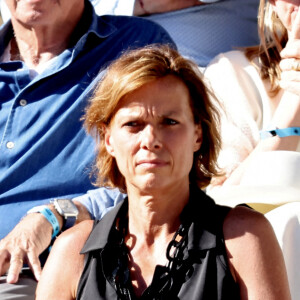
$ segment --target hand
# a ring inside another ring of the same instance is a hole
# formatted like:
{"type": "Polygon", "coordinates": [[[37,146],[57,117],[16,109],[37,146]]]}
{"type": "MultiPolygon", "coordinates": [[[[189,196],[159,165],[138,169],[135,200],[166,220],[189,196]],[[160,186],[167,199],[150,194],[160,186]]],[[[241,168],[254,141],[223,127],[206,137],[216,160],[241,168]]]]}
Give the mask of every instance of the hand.
{"type": "Polygon", "coordinates": [[[282,50],[281,55],[282,59],[280,63],[280,67],[282,71],[281,76],[280,86],[285,90],[300,96],[300,11],[299,9],[297,15],[293,23],[292,30],[289,34],[289,39],[287,43],[285,48],[282,50]]]}
{"type": "MultiPolygon", "coordinates": [[[[31,213],[21,220],[17,225],[5,238],[0,241],[0,276],[8,272],[7,277],[7,283],[15,283],[19,280],[19,275],[24,263],[29,265],[37,281],[39,280],[41,273],[41,267],[39,259],[39,255],[50,245],[53,230],[52,226],[42,214],[38,213],[31,213]]],[[[85,206],[77,201],[74,202],[79,212],[76,223],[78,223],[84,220],[90,220],[91,216],[85,206]]],[[[62,228],[63,223],[63,219],[57,212],[52,205],[48,205],[58,220],[60,229],[62,228]]]]}
{"type": "Polygon", "coordinates": [[[52,233],[52,227],[51,225],[42,214],[37,213],[33,213],[26,216],[5,238],[0,241],[0,276],[7,272],[7,283],[15,283],[19,280],[19,275],[24,263],[28,264],[34,274],[35,278],[39,280],[41,273],[41,267],[39,259],[39,255],[50,245],[52,233]]]}
{"type": "Polygon", "coordinates": [[[280,84],[281,88],[294,94],[297,94],[300,98],[300,59],[296,60],[292,59],[283,59],[280,64],[280,68],[282,69],[280,84]],[[297,64],[299,69],[295,70],[294,71],[293,66],[297,66],[297,64]]]}

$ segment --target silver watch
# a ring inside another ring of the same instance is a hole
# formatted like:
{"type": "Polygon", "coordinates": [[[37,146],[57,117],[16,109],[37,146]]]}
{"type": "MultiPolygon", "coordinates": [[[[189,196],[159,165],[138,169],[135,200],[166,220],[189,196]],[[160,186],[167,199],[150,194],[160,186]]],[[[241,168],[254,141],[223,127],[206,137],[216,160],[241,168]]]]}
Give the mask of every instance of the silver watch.
{"type": "Polygon", "coordinates": [[[51,202],[53,202],[55,208],[59,214],[63,217],[64,221],[63,226],[63,230],[65,230],[73,226],[75,223],[79,212],[76,206],[71,199],[55,199],[51,202]]]}

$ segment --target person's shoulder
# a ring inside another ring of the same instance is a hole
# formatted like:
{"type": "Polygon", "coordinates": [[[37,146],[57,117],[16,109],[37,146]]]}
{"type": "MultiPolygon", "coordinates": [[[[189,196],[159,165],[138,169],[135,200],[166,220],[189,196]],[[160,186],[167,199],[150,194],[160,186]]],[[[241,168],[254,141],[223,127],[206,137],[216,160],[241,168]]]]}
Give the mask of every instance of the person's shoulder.
{"type": "Polygon", "coordinates": [[[65,231],[59,236],[61,236],[65,238],[70,238],[75,237],[78,235],[88,235],[91,231],[94,225],[95,221],[93,220],[85,220],[81,222],[72,227],[65,231]]]}
{"type": "Polygon", "coordinates": [[[281,250],[273,229],[271,225],[264,215],[254,210],[244,207],[235,207],[228,214],[223,225],[223,230],[227,255],[231,272],[240,287],[241,295],[247,295],[246,299],[290,299],[287,279],[284,262],[281,250]]]}
{"type": "Polygon", "coordinates": [[[147,28],[155,30],[159,30],[165,32],[167,31],[160,25],[152,21],[145,18],[133,16],[115,15],[101,15],[103,16],[98,16],[98,19],[100,19],[105,22],[115,26],[119,28],[122,27],[132,27],[139,26],[135,28],[138,30],[147,28]]]}
{"type": "Polygon", "coordinates": [[[104,22],[116,28],[116,34],[124,37],[132,38],[138,43],[142,43],[146,41],[153,43],[162,43],[175,44],[167,31],[160,25],[150,20],[144,18],[132,16],[124,16],[106,15],[98,16],[100,22],[104,22]]]}
{"type": "Polygon", "coordinates": [[[80,252],[90,234],[92,230],[94,225],[94,221],[92,220],[86,220],[77,224],[59,235],[55,242],[55,247],[60,249],[61,250],[66,249],[70,250],[70,245],[72,245],[72,247],[73,251],[77,253],[80,252]]]}
{"type": "Polygon", "coordinates": [[[240,63],[245,63],[245,61],[248,65],[249,61],[248,58],[246,56],[244,51],[240,50],[233,50],[224,53],[220,55],[225,59],[225,58],[233,62],[240,63]]]}
{"type": "Polygon", "coordinates": [[[229,65],[236,66],[241,66],[248,65],[249,61],[242,50],[234,50],[226,52],[220,53],[212,59],[210,63],[208,65],[205,70],[205,72],[207,72],[211,69],[216,67],[217,66],[224,66],[228,67],[229,65]]]}
{"type": "Polygon", "coordinates": [[[50,254],[43,269],[42,275],[37,288],[38,299],[69,299],[73,299],[73,295],[76,295],[77,286],[84,267],[84,255],[81,255],[81,250],[87,238],[91,231],[94,222],[90,220],[88,221],[83,221],[62,233],[56,240],[50,252],[50,254]]]}
{"type": "Polygon", "coordinates": [[[247,207],[243,206],[237,206],[232,208],[225,218],[223,226],[223,230],[225,239],[239,238],[243,239],[262,238],[262,239],[266,237],[273,232],[271,225],[265,216],[259,212],[247,207]]]}
{"type": "Polygon", "coordinates": [[[244,74],[246,69],[250,64],[249,60],[248,60],[243,51],[236,50],[221,53],[214,58],[212,60],[204,70],[204,75],[205,79],[213,85],[213,86],[222,87],[222,85],[228,86],[228,83],[235,83],[235,79],[234,81],[233,78],[237,79],[241,78],[242,74],[244,74]],[[223,78],[223,82],[219,81],[223,78]]]}
{"type": "Polygon", "coordinates": [[[246,227],[253,226],[261,225],[261,223],[268,222],[264,215],[257,211],[249,207],[243,205],[239,205],[232,208],[231,209],[226,217],[224,224],[228,229],[232,230],[236,230],[235,228],[235,224],[237,224],[242,225],[236,229],[241,229],[246,226],[246,227]]]}

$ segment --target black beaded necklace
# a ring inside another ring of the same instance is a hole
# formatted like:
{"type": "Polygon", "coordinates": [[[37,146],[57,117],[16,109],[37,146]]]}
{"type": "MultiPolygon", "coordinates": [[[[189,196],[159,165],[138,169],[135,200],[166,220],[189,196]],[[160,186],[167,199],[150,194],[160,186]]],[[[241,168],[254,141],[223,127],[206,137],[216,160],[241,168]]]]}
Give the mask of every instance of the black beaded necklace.
{"type": "MultiPolygon", "coordinates": [[[[166,266],[157,265],[155,269],[154,275],[151,283],[139,299],[147,300],[153,299],[176,299],[179,291],[183,283],[187,281],[190,277],[192,272],[192,262],[191,257],[185,250],[188,243],[188,233],[191,223],[185,216],[185,211],[188,209],[185,209],[181,215],[182,222],[169,244],[166,251],[166,255],[168,262],[166,266]]],[[[117,219],[116,228],[119,249],[118,266],[114,271],[114,280],[113,280],[119,299],[136,299],[135,295],[134,295],[129,273],[128,264],[128,249],[125,243],[125,237],[128,231],[128,217],[124,216],[117,219]]]]}

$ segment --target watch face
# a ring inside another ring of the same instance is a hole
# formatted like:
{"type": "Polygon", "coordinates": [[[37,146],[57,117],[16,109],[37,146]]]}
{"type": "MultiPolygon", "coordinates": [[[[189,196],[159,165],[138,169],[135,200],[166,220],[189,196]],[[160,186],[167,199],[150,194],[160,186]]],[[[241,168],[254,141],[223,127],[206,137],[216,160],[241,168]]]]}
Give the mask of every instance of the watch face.
{"type": "Polygon", "coordinates": [[[64,214],[78,215],[78,210],[74,203],[69,199],[58,199],[56,200],[58,205],[64,214]]]}

